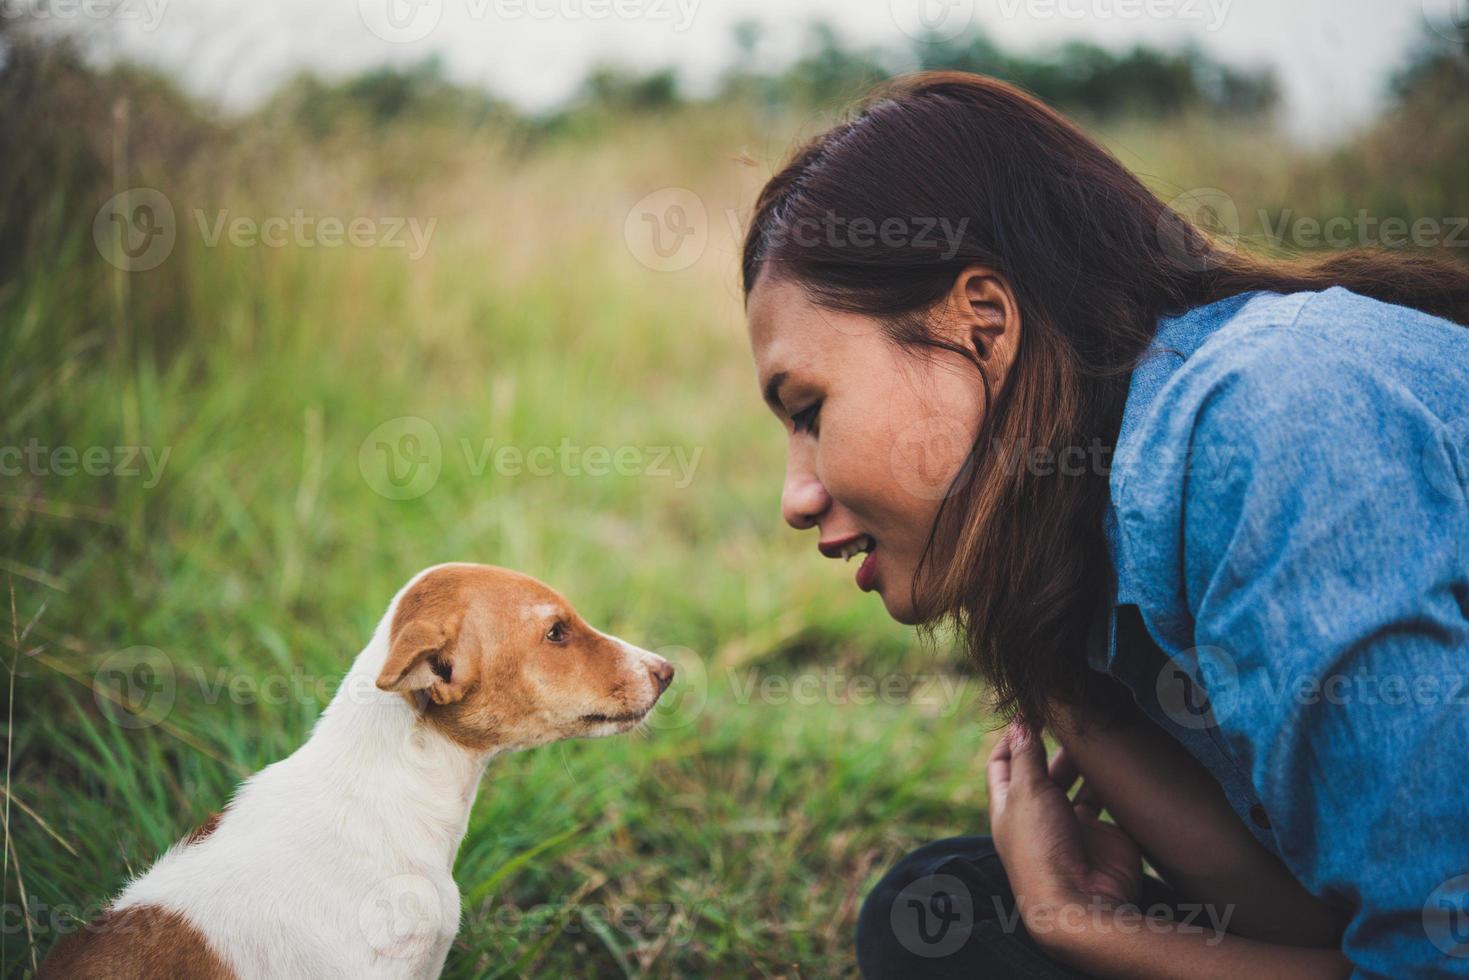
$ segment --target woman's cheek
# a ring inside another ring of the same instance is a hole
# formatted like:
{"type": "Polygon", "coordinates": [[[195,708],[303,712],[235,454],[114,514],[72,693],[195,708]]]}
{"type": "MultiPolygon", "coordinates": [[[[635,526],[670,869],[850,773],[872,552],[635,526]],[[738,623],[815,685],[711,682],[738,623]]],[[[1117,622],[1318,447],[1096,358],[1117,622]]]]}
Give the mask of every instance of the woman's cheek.
{"type": "Polygon", "coordinates": [[[823,433],[823,449],[827,454],[828,492],[848,509],[860,516],[883,510],[882,503],[889,498],[891,471],[879,455],[873,452],[873,434],[865,431],[855,431],[849,426],[834,426],[831,434],[823,433]]]}

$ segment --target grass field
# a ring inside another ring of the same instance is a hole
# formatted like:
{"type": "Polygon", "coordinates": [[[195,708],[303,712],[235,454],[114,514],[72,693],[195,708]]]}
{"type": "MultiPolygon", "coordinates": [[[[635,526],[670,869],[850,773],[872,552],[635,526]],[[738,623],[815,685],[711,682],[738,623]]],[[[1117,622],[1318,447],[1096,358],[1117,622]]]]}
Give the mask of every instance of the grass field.
{"type": "MultiPolygon", "coordinates": [[[[560,587],[591,622],[677,659],[681,676],[645,736],[559,745],[492,763],[455,868],[466,910],[447,976],[831,976],[854,971],[849,939],[861,898],[891,859],[923,840],[986,828],[982,764],[992,728],[981,688],[943,644],[923,645],[779,519],[782,432],[759,403],[744,338],[736,275],[738,230],[762,179],[823,117],[764,120],[738,110],[689,109],[536,143],[416,128],[309,143],[273,129],[215,131],[185,165],[151,129],[149,102],[118,99],[100,139],[111,189],[156,188],[174,209],[176,242],[156,269],[124,272],[103,261],[89,222],[102,200],[40,200],[37,221],[54,230],[0,295],[5,446],[73,449],[0,478],[0,579],[7,593],[7,834],[2,974],[22,977],[53,942],[225,801],[238,779],[296,748],[398,585],[424,565],[459,558],[514,566],[560,587]],[[426,249],[209,241],[212,228],[296,214],[322,218],[435,222],[426,249]],[[639,200],[685,188],[702,205],[705,242],[679,271],[651,269],[636,239],[639,200]],[[439,472],[407,500],[386,471],[398,451],[439,472]]],[[[1222,188],[1247,216],[1289,204],[1302,213],[1451,214],[1449,182],[1382,183],[1410,149],[1372,132],[1341,153],[1295,154],[1267,126],[1186,119],[1167,126],[1114,124],[1101,135],[1167,198],[1190,188],[1222,188]]]]}

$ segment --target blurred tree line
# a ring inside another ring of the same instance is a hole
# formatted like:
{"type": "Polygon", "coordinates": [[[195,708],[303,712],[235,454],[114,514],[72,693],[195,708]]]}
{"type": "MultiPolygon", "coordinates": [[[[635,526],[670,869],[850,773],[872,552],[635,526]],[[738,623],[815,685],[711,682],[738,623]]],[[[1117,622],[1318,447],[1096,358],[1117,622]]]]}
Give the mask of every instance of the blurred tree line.
{"type": "MultiPolygon", "coordinates": [[[[1243,115],[1267,112],[1278,104],[1279,88],[1271,71],[1239,69],[1218,62],[1194,44],[1173,51],[1140,46],[1118,53],[1091,43],[1073,41],[1048,52],[1024,55],[1005,51],[980,31],[958,39],[915,41],[903,48],[853,47],[826,21],[809,25],[800,56],[780,69],[760,70],[767,29],[755,21],[744,21],[733,28],[734,59],[712,94],[697,98],[686,92],[673,68],[662,67],[646,71],[606,63],[591,68],[571,101],[556,111],[525,121],[544,130],[578,125],[590,114],[662,112],[690,103],[747,103],[768,112],[843,106],[883,79],[912,70],[951,69],[989,74],[1013,82],[1060,109],[1100,118],[1128,115],[1152,118],[1198,108],[1243,115]]],[[[380,125],[399,120],[457,120],[461,125],[502,124],[515,117],[512,108],[481,91],[460,87],[448,80],[442,60],[434,57],[407,68],[376,68],[342,81],[328,82],[308,73],[297,77],[273,99],[267,113],[287,115],[318,136],[350,120],[380,125]]]]}
{"type": "Polygon", "coordinates": [[[772,106],[812,107],[845,103],[876,82],[906,70],[960,70],[996,76],[1016,84],[1061,109],[1101,118],[1127,115],[1158,117],[1198,107],[1243,114],[1264,112],[1276,106],[1279,94],[1275,78],[1269,70],[1242,70],[1223,65],[1192,44],[1170,51],[1140,46],[1118,53],[1091,43],[1072,41],[1052,50],[1028,55],[1005,51],[980,30],[952,39],[933,38],[913,42],[903,50],[850,48],[831,25],[819,21],[808,28],[804,54],[783,70],[763,74],[756,69],[765,32],[761,25],[750,20],[735,26],[736,64],[726,73],[721,98],[757,98],[772,106]]]}

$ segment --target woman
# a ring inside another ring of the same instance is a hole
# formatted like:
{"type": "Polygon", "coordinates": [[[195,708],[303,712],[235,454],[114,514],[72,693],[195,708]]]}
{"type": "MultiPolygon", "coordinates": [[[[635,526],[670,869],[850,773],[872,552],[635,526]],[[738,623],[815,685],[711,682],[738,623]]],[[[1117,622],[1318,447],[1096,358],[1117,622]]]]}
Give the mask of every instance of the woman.
{"type": "Polygon", "coordinates": [[[863,557],[855,577],[901,623],[954,625],[1012,721],[988,762],[991,834],[933,842],[902,859],[868,895],[857,929],[857,960],[867,976],[1084,976],[1469,975],[1469,794],[1458,776],[1469,729],[1469,337],[1469,274],[1425,257],[1352,252],[1315,262],[1270,263],[1230,250],[1176,216],[1092,139],[1026,94],[980,75],[930,73],[897,80],[850,121],[813,140],[762,189],[744,246],[743,277],[752,347],[763,395],[789,434],[783,515],[795,529],[817,528],[826,557],[863,557]],[[1042,729],[1062,746],[1048,763],[1042,729]]]}

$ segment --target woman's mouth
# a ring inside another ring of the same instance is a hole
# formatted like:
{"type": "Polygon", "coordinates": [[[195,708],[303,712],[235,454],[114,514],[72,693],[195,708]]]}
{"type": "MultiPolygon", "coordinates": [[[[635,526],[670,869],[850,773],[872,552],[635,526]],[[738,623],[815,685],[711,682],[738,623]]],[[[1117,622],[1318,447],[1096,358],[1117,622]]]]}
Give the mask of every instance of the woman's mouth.
{"type": "Polygon", "coordinates": [[[877,539],[872,535],[852,535],[847,538],[838,538],[833,541],[817,541],[817,549],[828,558],[844,558],[849,561],[861,554],[867,555],[856,571],[856,587],[870,593],[877,582],[877,539]]]}
{"type": "Polygon", "coordinates": [[[875,586],[877,570],[875,551],[875,544],[867,553],[856,573],[855,579],[858,586],[864,592],[871,591],[875,586]]]}
{"type": "Polygon", "coordinates": [[[860,554],[866,555],[856,572],[856,584],[864,591],[870,591],[874,588],[877,571],[875,553],[877,545],[872,535],[860,534],[822,549],[823,553],[831,557],[840,557],[848,561],[860,554]]]}

